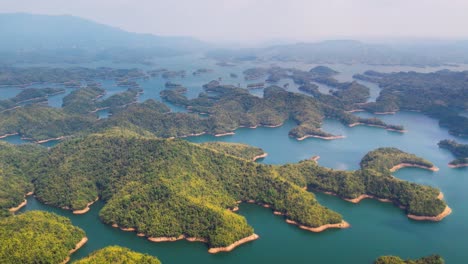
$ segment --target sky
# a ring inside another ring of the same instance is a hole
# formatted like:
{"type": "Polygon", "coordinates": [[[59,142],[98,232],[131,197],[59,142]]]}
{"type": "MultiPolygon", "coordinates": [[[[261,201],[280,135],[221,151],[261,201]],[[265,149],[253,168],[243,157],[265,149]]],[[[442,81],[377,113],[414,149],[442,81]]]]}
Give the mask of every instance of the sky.
{"type": "Polygon", "coordinates": [[[98,22],[118,27],[128,31],[161,35],[193,36],[202,40],[214,42],[229,42],[248,43],[294,41],[311,41],[327,39],[359,39],[363,40],[420,38],[433,39],[468,39],[468,0],[296,0],[73,0],[0,0],[0,13],[22,12],[59,15],[68,14],[89,19],[98,22]]]}

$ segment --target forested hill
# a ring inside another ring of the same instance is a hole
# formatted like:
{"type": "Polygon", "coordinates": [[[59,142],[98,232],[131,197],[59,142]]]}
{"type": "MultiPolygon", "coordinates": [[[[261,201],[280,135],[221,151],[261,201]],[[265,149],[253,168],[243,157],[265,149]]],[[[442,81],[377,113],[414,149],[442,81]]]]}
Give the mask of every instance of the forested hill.
{"type": "MultiPolygon", "coordinates": [[[[28,172],[32,175],[36,197],[45,203],[72,210],[83,209],[98,197],[106,203],[100,214],[101,219],[106,223],[134,230],[149,237],[198,237],[213,247],[226,246],[240,239],[251,235],[253,231],[244,218],[228,210],[236,208],[238,201],[254,201],[261,204],[267,204],[274,210],[284,215],[288,219],[309,227],[340,223],[342,219],[340,215],[318,204],[313,194],[302,189],[306,186],[314,190],[332,192],[346,199],[353,199],[365,194],[384,199],[388,199],[398,205],[405,207],[408,214],[427,216],[435,216],[441,213],[447,205],[437,198],[440,190],[400,180],[391,176],[389,170],[375,168],[370,163],[361,170],[352,172],[332,170],[318,166],[314,161],[308,161],[280,166],[262,165],[236,156],[246,154],[229,151],[217,151],[181,140],[159,139],[118,128],[101,133],[67,140],[49,150],[48,154],[29,164],[28,172]],[[380,186],[389,186],[383,190],[380,186]]],[[[379,149],[380,156],[391,155],[402,159],[392,161],[391,167],[397,162],[420,161],[420,159],[400,151],[398,155],[388,149],[379,149]]],[[[238,145],[224,144],[223,149],[238,149],[238,145]]]]}
{"type": "Polygon", "coordinates": [[[129,249],[118,246],[109,246],[92,253],[87,257],[78,261],[74,262],[74,264],[160,264],[161,262],[155,257],[145,254],[136,252],[129,249]]]}
{"type": "Polygon", "coordinates": [[[376,83],[382,88],[381,92],[375,103],[373,102],[360,106],[364,109],[371,112],[393,112],[401,110],[420,111],[438,119],[441,126],[447,127],[452,134],[460,136],[468,136],[468,118],[460,115],[459,111],[468,110],[468,71],[457,72],[444,70],[431,73],[404,72],[392,73],[383,73],[372,71],[368,71],[363,74],[354,75],[355,78],[376,83]]]}
{"type": "Polygon", "coordinates": [[[82,242],[86,239],[85,232],[81,229],[72,225],[71,221],[67,218],[46,212],[35,211],[31,211],[18,215],[5,218],[0,220],[0,252],[0,263],[20,263],[24,264],[45,263],[64,263],[78,243],[82,242]]]}
{"type": "Polygon", "coordinates": [[[438,143],[438,144],[440,148],[443,148],[449,150],[456,158],[456,159],[450,162],[448,166],[455,167],[459,167],[468,166],[468,144],[462,144],[457,142],[453,140],[443,140],[438,143]]]}

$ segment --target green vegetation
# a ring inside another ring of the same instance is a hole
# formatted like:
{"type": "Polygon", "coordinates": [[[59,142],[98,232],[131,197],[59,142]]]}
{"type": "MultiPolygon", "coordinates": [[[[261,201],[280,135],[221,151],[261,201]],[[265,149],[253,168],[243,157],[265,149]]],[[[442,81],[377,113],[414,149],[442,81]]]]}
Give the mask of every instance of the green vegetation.
{"type": "Polygon", "coordinates": [[[23,138],[36,141],[62,137],[71,135],[79,131],[82,131],[92,126],[96,119],[96,116],[68,114],[61,109],[38,105],[32,105],[13,109],[13,110],[0,113],[0,135],[13,134],[20,134],[23,138]]]}
{"type": "Polygon", "coordinates": [[[93,69],[80,67],[64,68],[36,67],[23,67],[19,68],[13,67],[0,67],[0,85],[9,86],[17,86],[28,85],[36,83],[48,83],[65,84],[71,82],[92,81],[106,79],[118,79],[141,78],[147,75],[146,73],[138,69],[115,69],[103,67],[93,69]]]}
{"type": "Polygon", "coordinates": [[[450,133],[460,136],[468,136],[468,118],[459,115],[459,109],[468,110],[468,71],[456,72],[445,70],[429,73],[406,72],[392,73],[381,73],[373,71],[368,71],[363,74],[355,75],[354,78],[361,79],[379,84],[382,90],[375,103],[371,103],[361,106],[364,109],[371,112],[393,112],[401,110],[409,110],[420,111],[438,119],[441,126],[448,127],[450,133]]]}
{"type": "MultiPolygon", "coordinates": [[[[369,119],[361,118],[345,112],[341,106],[345,103],[335,97],[330,101],[315,98],[301,94],[288,92],[278,86],[272,86],[265,89],[263,98],[256,97],[244,89],[226,85],[220,85],[215,80],[204,86],[206,93],[202,93],[199,97],[191,100],[180,94],[164,91],[163,98],[169,102],[186,106],[190,111],[201,113],[207,113],[209,117],[198,123],[195,130],[190,133],[206,132],[212,134],[219,134],[233,131],[239,127],[272,126],[280,125],[288,119],[292,119],[299,125],[290,131],[289,136],[300,138],[308,135],[321,136],[334,136],[320,129],[323,119],[327,117],[337,119],[348,125],[358,123],[373,125],[377,124],[385,128],[402,130],[402,127],[389,125],[378,119],[369,119]]],[[[197,118],[186,116],[190,121],[197,118]]]]}
{"type": "Polygon", "coordinates": [[[209,149],[230,155],[248,160],[252,160],[256,157],[261,155],[265,153],[263,149],[244,144],[235,143],[217,142],[208,142],[200,144],[200,145],[209,149]]]}
{"type": "Polygon", "coordinates": [[[308,226],[316,227],[329,223],[341,223],[341,215],[319,205],[312,194],[287,181],[275,172],[272,167],[263,165],[221,153],[180,140],[161,140],[150,137],[143,137],[125,130],[114,129],[105,133],[91,135],[83,139],[68,140],[51,149],[48,155],[37,164],[35,184],[37,198],[45,203],[64,208],[81,209],[98,196],[107,203],[100,213],[102,221],[109,224],[117,224],[122,227],[131,228],[150,237],[176,237],[181,236],[205,238],[211,247],[226,246],[253,233],[253,229],[247,223],[245,218],[225,209],[236,207],[236,201],[254,200],[262,203],[271,204],[273,209],[285,212],[288,218],[308,226]]]}
{"type": "Polygon", "coordinates": [[[353,199],[365,194],[381,199],[387,199],[399,206],[403,206],[409,214],[423,216],[435,216],[441,213],[445,209],[446,205],[444,201],[438,199],[439,190],[432,187],[419,185],[398,179],[392,176],[389,169],[395,165],[402,162],[416,163],[427,166],[432,166],[432,164],[422,159],[410,154],[405,153],[393,148],[380,148],[370,152],[361,160],[361,169],[356,171],[338,171],[318,166],[316,162],[310,161],[303,161],[297,164],[289,164],[279,167],[279,174],[300,186],[307,186],[313,190],[317,190],[323,192],[329,192],[346,199],[353,199]]]}
{"type": "Polygon", "coordinates": [[[424,257],[419,259],[413,260],[404,260],[399,257],[395,256],[384,256],[380,257],[376,260],[375,260],[374,264],[444,264],[445,262],[441,256],[437,255],[430,255],[432,256],[424,257]]]}
{"type": "Polygon", "coordinates": [[[409,154],[395,148],[380,148],[378,149],[367,153],[365,157],[361,160],[360,164],[361,168],[366,169],[368,168],[382,172],[389,170],[393,167],[399,164],[404,163],[419,165],[425,167],[430,168],[434,166],[432,163],[413,154],[409,154]]]}
{"type": "Polygon", "coordinates": [[[455,166],[459,166],[464,164],[468,164],[468,144],[460,144],[453,140],[443,140],[438,143],[439,148],[443,148],[448,150],[457,158],[449,163],[449,164],[455,166]]]}
{"type": "Polygon", "coordinates": [[[135,252],[129,249],[117,246],[109,246],[92,253],[87,257],[73,263],[78,264],[160,264],[161,262],[156,258],[152,256],[145,254],[135,252]]]}
{"type": "Polygon", "coordinates": [[[4,216],[9,216],[8,209],[15,207],[24,201],[24,197],[26,193],[33,191],[33,187],[28,169],[31,163],[37,159],[41,155],[45,155],[45,149],[39,146],[30,144],[28,145],[14,146],[6,143],[0,142],[0,218],[4,216]]]}
{"type": "Polygon", "coordinates": [[[70,254],[70,250],[74,249],[76,245],[85,235],[84,231],[77,227],[73,226],[68,218],[62,217],[51,213],[35,211],[32,211],[13,216],[0,220],[0,251],[0,263],[60,263],[66,259],[70,254]]]}
{"type": "Polygon", "coordinates": [[[35,103],[47,102],[47,97],[53,95],[65,92],[64,88],[29,88],[23,90],[13,98],[4,100],[0,100],[0,112],[11,110],[23,104],[30,103],[28,104],[35,103]]]}

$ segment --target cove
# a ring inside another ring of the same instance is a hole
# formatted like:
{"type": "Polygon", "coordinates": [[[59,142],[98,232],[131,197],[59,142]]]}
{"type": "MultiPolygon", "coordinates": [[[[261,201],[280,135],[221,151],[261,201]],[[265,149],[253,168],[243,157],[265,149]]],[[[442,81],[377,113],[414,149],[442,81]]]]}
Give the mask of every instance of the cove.
{"type": "MultiPolygon", "coordinates": [[[[402,210],[392,205],[372,200],[365,200],[358,204],[352,204],[329,195],[317,194],[317,199],[324,205],[342,214],[347,221],[351,224],[351,228],[343,230],[331,230],[321,233],[312,233],[287,224],[282,217],[274,216],[271,210],[254,205],[242,204],[239,211],[255,229],[255,233],[260,234],[260,239],[242,246],[232,252],[213,255],[208,254],[206,244],[183,241],[163,243],[153,243],[138,237],[132,232],[124,232],[102,224],[99,220],[98,213],[104,204],[100,202],[92,206],[90,212],[84,215],[74,215],[70,212],[44,205],[30,196],[27,206],[23,210],[44,210],[54,212],[70,218],[74,224],[84,229],[88,235],[90,242],[72,256],[73,260],[81,258],[93,251],[108,245],[119,245],[156,256],[166,263],[183,263],[196,261],[202,263],[257,263],[261,262],[280,263],[371,263],[377,256],[389,254],[399,255],[404,258],[414,258],[435,253],[441,254],[448,263],[463,263],[468,257],[465,246],[468,242],[468,229],[465,224],[468,219],[468,194],[464,191],[468,185],[467,169],[451,169],[446,166],[453,157],[446,151],[438,148],[436,144],[439,140],[452,137],[445,129],[438,126],[437,121],[418,113],[402,112],[395,115],[380,116],[384,121],[397,124],[403,124],[408,130],[407,134],[396,133],[377,128],[360,126],[349,128],[335,121],[325,120],[324,129],[333,133],[345,135],[344,139],[329,141],[311,138],[300,142],[288,137],[288,132],[295,124],[290,121],[277,128],[238,129],[233,136],[220,137],[204,136],[188,138],[191,142],[201,142],[215,140],[246,143],[261,147],[270,155],[261,162],[272,164],[279,164],[298,161],[316,155],[321,156],[319,163],[325,166],[342,169],[357,169],[359,161],[366,152],[381,146],[393,146],[418,155],[433,162],[441,169],[438,173],[406,167],[393,175],[406,180],[436,186],[442,190],[449,205],[453,210],[452,214],[441,222],[436,223],[418,222],[408,219],[402,210]]],[[[461,142],[467,143],[466,139],[456,138],[461,142]]]]}

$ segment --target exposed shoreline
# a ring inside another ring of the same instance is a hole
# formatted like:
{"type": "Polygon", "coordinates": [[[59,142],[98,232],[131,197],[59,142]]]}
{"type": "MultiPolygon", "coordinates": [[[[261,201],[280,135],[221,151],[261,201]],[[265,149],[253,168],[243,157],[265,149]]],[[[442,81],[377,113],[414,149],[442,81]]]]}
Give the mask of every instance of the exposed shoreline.
{"type": "MultiPolygon", "coordinates": [[[[343,219],[341,223],[333,224],[325,224],[321,226],[317,227],[311,227],[303,225],[295,221],[286,218],[285,221],[289,224],[293,224],[298,226],[299,228],[313,232],[321,232],[327,230],[325,229],[333,228],[337,228],[342,229],[351,227],[349,223],[348,223],[344,220],[343,219]]],[[[258,202],[254,200],[248,200],[243,202],[246,202],[244,203],[256,204],[264,207],[265,208],[272,208],[273,206],[269,204],[258,202]]],[[[282,216],[287,216],[287,214],[285,214],[279,211],[273,210],[273,214],[275,215],[282,216]]],[[[239,203],[243,201],[239,201],[238,203],[239,203]]]]}
{"type": "Polygon", "coordinates": [[[20,135],[18,134],[20,133],[12,133],[10,134],[5,134],[0,136],[0,139],[6,138],[10,136],[20,135]]]}
{"type": "Polygon", "coordinates": [[[61,140],[65,139],[65,136],[59,136],[61,137],[47,139],[43,140],[36,141],[35,143],[40,144],[45,143],[50,141],[61,140]]]}
{"type": "Polygon", "coordinates": [[[256,161],[256,160],[264,158],[268,156],[268,153],[264,152],[266,153],[264,153],[260,155],[255,156],[252,160],[252,161],[256,161]]]}
{"type": "MultiPolygon", "coordinates": [[[[27,200],[25,199],[24,201],[17,206],[9,209],[9,212],[14,213],[21,209],[23,207],[27,205],[27,200]]],[[[32,195],[33,193],[32,191],[27,193],[23,196],[26,198],[28,196],[32,195]]]]}
{"type": "Polygon", "coordinates": [[[387,112],[375,112],[372,114],[381,115],[392,115],[397,113],[394,111],[389,111],[387,112]]]}
{"type": "Polygon", "coordinates": [[[79,210],[75,210],[71,213],[78,215],[80,214],[84,214],[86,213],[90,210],[90,206],[97,201],[98,201],[99,197],[96,197],[96,199],[94,201],[87,203],[86,207],[83,209],[79,210]]]}
{"type": "Polygon", "coordinates": [[[227,252],[231,251],[235,248],[243,244],[248,242],[253,241],[259,238],[259,236],[255,233],[247,237],[241,239],[237,241],[226,247],[209,248],[211,249],[208,250],[209,253],[214,254],[221,252],[227,252]]]}
{"type": "Polygon", "coordinates": [[[216,134],[213,136],[218,137],[231,135],[233,135],[236,133],[234,132],[227,132],[225,133],[216,134]]]}
{"type": "Polygon", "coordinates": [[[385,126],[370,124],[358,122],[357,123],[353,123],[348,125],[348,127],[352,127],[350,128],[360,125],[373,127],[382,128],[388,131],[403,133],[405,133],[408,131],[406,130],[399,130],[390,128],[385,126]]]}
{"type": "MultiPolygon", "coordinates": [[[[373,199],[377,200],[381,202],[390,203],[396,204],[398,206],[402,209],[406,210],[406,208],[393,202],[392,200],[384,198],[379,198],[372,195],[364,194],[352,199],[340,197],[340,196],[334,193],[330,192],[322,192],[329,195],[331,195],[336,196],[346,201],[356,204],[365,199],[373,199]]],[[[407,217],[414,220],[423,221],[440,221],[446,217],[446,216],[450,215],[452,211],[450,207],[447,205],[443,212],[436,216],[418,216],[410,214],[407,214],[407,217]]],[[[444,196],[444,195],[441,191],[437,197],[437,199],[442,200],[443,200],[444,196]]]]}
{"type": "Polygon", "coordinates": [[[342,221],[342,222],[335,224],[327,224],[317,227],[310,227],[302,225],[292,220],[286,219],[286,223],[296,225],[300,228],[309,231],[319,233],[317,232],[322,232],[328,229],[333,228],[342,229],[349,228],[351,225],[347,222],[343,220],[342,221]]]}
{"type": "Polygon", "coordinates": [[[87,237],[83,237],[75,246],[74,248],[69,251],[69,256],[60,264],[64,264],[69,262],[70,260],[70,255],[71,255],[78,250],[85,244],[87,243],[88,239],[87,237]]]}
{"type": "Polygon", "coordinates": [[[455,165],[449,163],[448,166],[448,167],[453,168],[457,168],[468,167],[468,163],[464,163],[455,165]]]}
{"type": "Polygon", "coordinates": [[[16,207],[10,208],[9,211],[13,213],[19,210],[23,207],[27,205],[27,201],[26,199],[16,207]]]}
{"type": "Polygon", "coordinates": [[[341,135],[333,136],[327,136],[327,137],[315,135],[306,135],[304,136],[299,138],[295,138],[300,141],[301,141],[308,138],[317,138],[327,140],[341,139],[346,137],[341,135]]]}
{"type": "Polygon", "coordinates": [[[401,163],[396,165],[391,168],[390,167],[390,172],[394,172],[402,168],[409,167],[415,167],[424,169],[429,170],[435,172],[440,171],[438,170],[440,169],[433,165],[432,167],[430,167],[421,165],[412,163],[401,163]]]}
{"type": "Polygon", "coordinates": [[[317,155],[312,157],[311,156],[310,160],[315,161],[317,163],[320,158],[321,157],[317,155]]]}
{"type": "Polygon", "coordinates": [[[443,212],[436,216],[420,216],[408,214],[408,218],[419,221],[433,221],[435,222],[440,221],[452,213],[452,211],[450,207],[446,206],[443,212]]]}

